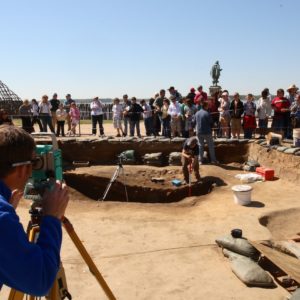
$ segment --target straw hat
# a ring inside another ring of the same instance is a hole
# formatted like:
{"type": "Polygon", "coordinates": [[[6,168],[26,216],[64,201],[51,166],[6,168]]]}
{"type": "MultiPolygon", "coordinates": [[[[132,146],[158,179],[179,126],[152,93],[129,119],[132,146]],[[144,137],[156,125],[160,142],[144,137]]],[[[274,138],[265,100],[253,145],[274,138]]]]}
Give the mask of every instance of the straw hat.
{"type": "Polygon", "coordinates": [[[294,89],[297,91],[298,90],[298,86],[297,88],[295,84],[292,85],[290,85],[287,89],[287,91],[294,89]]]}

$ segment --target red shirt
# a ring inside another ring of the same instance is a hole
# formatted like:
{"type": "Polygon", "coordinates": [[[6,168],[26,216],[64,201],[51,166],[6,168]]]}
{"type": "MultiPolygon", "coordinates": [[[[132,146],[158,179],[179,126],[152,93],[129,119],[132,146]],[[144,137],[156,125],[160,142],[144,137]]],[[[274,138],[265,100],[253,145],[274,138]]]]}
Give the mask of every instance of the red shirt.
{"type": "Polygon", "coordinates": [[[202,101],[207,101],[207,92],[206,94],[203,90],[202,92],[199,93],[199,91],[196,95],[194,99],[194,103],[199,105],[199,103],[200,105],[202,101]]]}
{"type": "Polygon", "coordinates": [[[282,112],[281,109],[288,109],[290,107],[290,103],[288,99],[284,97],[275,97],[272,101],[271,105],[274,110],[275,113],[278,114],[282,114],[287,112],[282,112]]]}

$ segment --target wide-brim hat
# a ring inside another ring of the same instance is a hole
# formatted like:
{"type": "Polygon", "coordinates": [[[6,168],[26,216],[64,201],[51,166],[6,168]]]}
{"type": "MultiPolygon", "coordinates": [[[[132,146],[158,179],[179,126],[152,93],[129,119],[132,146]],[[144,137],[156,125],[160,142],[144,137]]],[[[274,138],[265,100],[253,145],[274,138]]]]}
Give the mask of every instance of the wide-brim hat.
{"type": "Polygon", "coordinates": [[[294,89],[297,91],[299,88],[294,84],[292,85],[290,85],[287,89],[287,91],[294,89]]]}

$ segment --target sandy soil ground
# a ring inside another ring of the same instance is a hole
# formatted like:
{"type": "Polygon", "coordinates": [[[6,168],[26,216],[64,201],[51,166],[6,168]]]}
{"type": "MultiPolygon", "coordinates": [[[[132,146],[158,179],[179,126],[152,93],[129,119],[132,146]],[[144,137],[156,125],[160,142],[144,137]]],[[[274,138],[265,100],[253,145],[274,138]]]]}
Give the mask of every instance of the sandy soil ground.
{"type": "MultiPolygon", "coordinates": [[[[76,131],[77,135],[85,136],[93,134],[92,133],[92,124],[80,124],[80,128],[78,124],[76,131]]],[[[114,128],[112,123],[110,122],[108,123],[104,123],[104,132],[106,136],[115,136],[117,133],[116,129],[114,128]]],[[[141,135],[144,136],[145,136],[145,129],[143,121],[140,122],[140,127],[141,135]]],[[[39,132],[39,129],[36,123],[34,127],[36,132],[39,132]]],[[[97,125],[97,135],[99,135],[99,128],[97,125]]],[[[65,133],[67,133],[67,125],[65,125],[65,133]]],[[[136,136],[136,131],[135,134],[136,136]]]]}
{"type": "MultiPolygon", "coordinates": [[[[299,197],[300,187],[280,179],[273,182],[253,183],[252,205],[247,207],[234,204],[231,186],[240,183],[233,177],[238,171],[216,166],[201,166],[201,176],[214,176],[222,178],[227,185],[216,187],[211,193],[204,196],[187,198],[177,203],[167,204],[150,204],[115,202],[103,202],[95,203],[76,191],[71,189],[71,199],[67,213],[77,232],[117,299],[131,300],[200,299],[285,299],[288,294],[283,288],[267,289],[246,287],[231,271],[229,264],[215,244],[215,238],[227,234],[234,228],[242,228],[245,237],[251,240],[262,240],[271,238],[271,231],[259,224],[258,218],[275,210],[280,217],[273,219],[272,234],[280,236],[280,232],[292,236],[300,225],[300,214],[284,217],[286,209],[299,208],[299,197]]],[[[106,299],[103,291],[91,274],[67,234],[65,232],[62,250],[62,260],[66,270],[69,289],[74,299],[87,299],[91,300],[106,299]]],[[[18,210],[22,223],[27,225],[29,203],[23,200],[18,210]]],[[[4,288],[3,299],[7,296],[8,289],[4,288]]]]}

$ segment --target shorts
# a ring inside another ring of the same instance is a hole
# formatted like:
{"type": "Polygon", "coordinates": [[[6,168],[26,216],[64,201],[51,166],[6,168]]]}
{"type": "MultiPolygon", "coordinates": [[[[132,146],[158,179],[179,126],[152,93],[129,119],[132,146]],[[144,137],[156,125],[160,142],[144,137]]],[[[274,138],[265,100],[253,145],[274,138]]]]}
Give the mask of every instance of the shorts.
{"type": "Polygon", "coordinates": [[[113,125],[115,129],[121,128],[121,119],[119,118],[114,118],[113,121],[113,125]]]}
{"type": "Polygon", "coordinates": [[[79,120],[77,119],[72,119],[71,124],[75,126],[77,126],[79,124],[79,120]]]}
{"type": "Polygon", "coordinates": [[[222,127],[229,127],[230,121],[230,116],[226,115],[224,116],[220,116],[220,122],[222,127]]]}
{"type": "Polygon", "coordinates": [[[237,131],[241,130],[241,119],[237,118],[239,119],[235,118],[232,118],[231,121],[231,128],[232,130],[237,131]]]}

